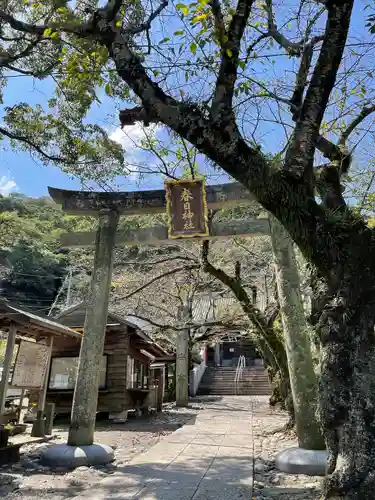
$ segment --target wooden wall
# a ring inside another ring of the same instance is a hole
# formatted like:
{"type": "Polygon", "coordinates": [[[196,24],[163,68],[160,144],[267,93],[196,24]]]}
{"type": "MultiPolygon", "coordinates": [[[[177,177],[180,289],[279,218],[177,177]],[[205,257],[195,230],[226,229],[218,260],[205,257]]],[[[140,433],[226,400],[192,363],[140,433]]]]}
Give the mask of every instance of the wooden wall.
{"type": "MultiPolygon", "coordinates": [[[[130,332],[122,327],[120,330],[113,327],[107,329],[104,349],[104,353],[107,357],[107,370],[106,389],[99,390],[98,409],[99,412],[119,413],[132,408],[132,401],[126,387],[127,365],[127,357],[130,352],[130,332]]],[[[47,395],[47,401],[56,403],[56,413],[70,413],[72,404],[73,394],[73,390],[66,391],[48,390],[47,395]]],[[[52,356],[79,356],[80,342],[72,338],[58,338],[54,344],[53,352],[52,356]]]]}

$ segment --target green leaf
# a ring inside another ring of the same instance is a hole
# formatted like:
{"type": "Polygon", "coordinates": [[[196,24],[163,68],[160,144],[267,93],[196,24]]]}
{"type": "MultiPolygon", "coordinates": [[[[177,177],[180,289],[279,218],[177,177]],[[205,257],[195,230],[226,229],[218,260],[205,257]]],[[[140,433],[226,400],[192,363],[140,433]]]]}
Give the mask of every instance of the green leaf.
{"type": "Polygon", "coordinates": [[[116,24],[116,28],[121,28],[122,22],[121,20],[117,20],[115,26],[116,24]]]}
{"type": "Polygon", "coordinates": [[[184,30],[178,30],[174,32],[174,35],[177,36],[183,36],[185,34],[184,30]]]}
{"type": "Polygon", "coordinates": [[[156,78],[159,74],[160,73],[159,70],[155,69],[154,68],[153,73],[156,78]]]}
{"type": "Polygon", "coordinates": [[[239,64],[239,66],[244,72],[246,65],[245,61],[239,61],[238,66],[239,64]]]}
{"type": "Polygon", "coordinates": [[[161,44],[168,42],[170,39],[170,37],[166,37],[160,41],[160,45],[161,44]]]}
{"type": "Polygon", "coordinates": [[[226,52],[229,58],[230,58],[234,55],[233,54],[232,50],[228,48],[227,50],[226,48],[226,52]]]}
{"type": "Polygon", "coordinates": [[[180,9],[182,13],[184,16],[187,16],[189,11],[189,7],[184,4],[177,4],[176,7],[179,11],[180,9]]]}
{"type": "Polygon", "coordinates": [[[194,17],[193,16],[192,23],[194,24],[200,21],[202,21],[206,20],[207,16],[207,14],[201,14],[199,15],[198,15],[194,17]]]}
{"type": "Polygon", "coordinates": [[[113,94],[113,90],[110,84],[108,82],[105,86],[105,91],[108,96],[112,96],[113,94]]]}
{"type": "Polygon", "coordinates": [[[195,54],[196,56],[197,46],[195,42],[194,42],[193,41],[190,45],[190,50],[194,56],[195,54]]]}

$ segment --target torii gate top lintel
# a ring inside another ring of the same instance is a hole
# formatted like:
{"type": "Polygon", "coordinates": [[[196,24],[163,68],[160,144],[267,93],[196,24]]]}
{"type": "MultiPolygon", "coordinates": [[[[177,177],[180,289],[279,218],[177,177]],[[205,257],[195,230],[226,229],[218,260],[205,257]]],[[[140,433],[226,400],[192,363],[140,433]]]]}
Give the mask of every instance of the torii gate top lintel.
{"type": "MultiPolygon", "coordinates": [[[[115,210],[121,215],[131,215],[157,213],[164,212],[166,205],[165,189],[156,190],[121,192],[105,192],[66,190],[50,187],[48,187],[49,194],[56,203],[62,205],[63,211],[71,215],[99,215],[100,211],[104,209],[115,210]]],[[[243,204],[249,202],[253,199],[250,193],[239,183],[229,183],[225,184],[206,186],[206,198],[208,208],[222,208],[223,206],[243,204]]]]}

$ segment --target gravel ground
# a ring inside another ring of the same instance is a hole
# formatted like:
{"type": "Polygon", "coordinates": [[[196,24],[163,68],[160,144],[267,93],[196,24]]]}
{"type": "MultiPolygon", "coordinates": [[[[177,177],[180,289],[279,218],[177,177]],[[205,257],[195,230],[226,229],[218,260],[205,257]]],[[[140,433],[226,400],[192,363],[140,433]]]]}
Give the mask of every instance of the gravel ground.
{"type": "Polygon", "coordinates": [[[287,414],[277,409],[270,408],[268,404],[268,398],[258,397],[258,402],[254,404],[253,423],[254,453],[254,490],[253,499],[261,500],[265,499],[270,500],[316,500],[321,498],[321,484],[322,478],[316,476],[296,475],[285,474],[275,469],[274,464],[274,458],[280,452],[288,448],[298,446],[295,432],[286,432],[282,430],[288,420],[287,414]]]}
{"type": "Polygon", "coordinates": [[[95,441],[112,446],[115,450],[116,461],[106,466],[94,467],[80,467],[72,471],[62,470],[51,471],[48,467],[41,466],[39,462],[40,455],[45,448],[51,444],[65,443],[68,435],[68,425],[56,425],[53,431],[54,439],[48,443],[33,444],[21,447],[21,461],[15,464],[0,467],[0,499],[5,500],[33,500],[37,499],[60,500],[74,496],[96,483],[109,474],[115,472],[117,467],[126,464],[133,456],[146,450],[165,436],[173,432],[195,416],[202,407],[202,403],[196,401],[187,408],[179,409],[167,404],[164,413],[146,418],[134,419],[129,419],[126,424],[113,424],[107,421],[97,423],[95,441]]]}

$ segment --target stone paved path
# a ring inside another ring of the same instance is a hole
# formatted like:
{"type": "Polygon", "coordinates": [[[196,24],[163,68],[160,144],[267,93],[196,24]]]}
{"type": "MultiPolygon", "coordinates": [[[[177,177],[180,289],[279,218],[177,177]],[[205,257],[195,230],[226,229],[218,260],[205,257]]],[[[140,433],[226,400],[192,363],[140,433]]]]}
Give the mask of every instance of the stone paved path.
{"type": "Polygon", "coordinates": [[[211,403],[192,421],[154,446],[146,452],[136,457],[123,468],[118,468],[116,472],[79,496],[75,496],[74,500],[197,500],[220,500],[251,499],[253,495],[253,412],[254,398],[243,396],[230,396],[211,403]]]}

